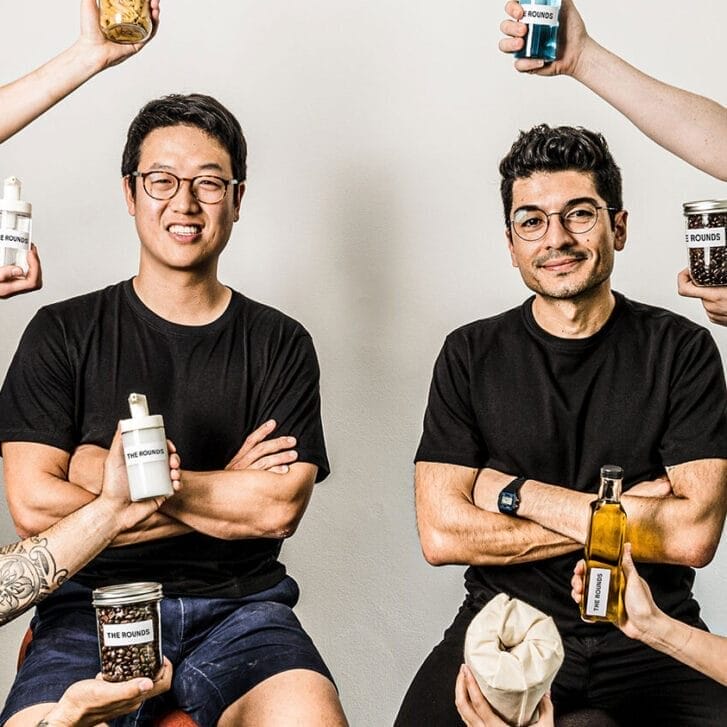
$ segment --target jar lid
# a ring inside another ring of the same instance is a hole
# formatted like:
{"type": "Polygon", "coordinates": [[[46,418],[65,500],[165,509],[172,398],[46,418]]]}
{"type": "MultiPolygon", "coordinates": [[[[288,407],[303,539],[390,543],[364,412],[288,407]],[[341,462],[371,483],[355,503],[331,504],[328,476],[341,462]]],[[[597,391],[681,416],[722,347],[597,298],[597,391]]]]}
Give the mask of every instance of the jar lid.
{"type": "Polygon", "coordinates": [[[689,214],[715,212],[727,212],[727,200],[703,200],[688,202],[683,204],[684,214],[689,214]]]}
{"type": "Polygon", "coordinates": [[[154,582],[136,582],[138,583],[121,584],[98,588],[93,591],[93,606],[115,606],[142,602],[152,600],[160,600],[163,596],[161,584],[154,582]]]}

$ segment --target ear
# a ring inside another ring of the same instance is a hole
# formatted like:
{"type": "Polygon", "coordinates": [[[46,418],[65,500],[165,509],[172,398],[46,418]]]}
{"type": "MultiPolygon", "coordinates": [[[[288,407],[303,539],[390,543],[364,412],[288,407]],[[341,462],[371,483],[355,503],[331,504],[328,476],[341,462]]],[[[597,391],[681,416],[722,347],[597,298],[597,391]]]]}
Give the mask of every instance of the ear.
{"type": "Polygon", "coordinates": [[[241,202],[246,190],[246,184],[247,183],[243,182],[235,186],[235,197],[233,205],[234,213],[234,222],[238,222],[240,215],[241,202]]]}
{"type": "Polygon", "coordinates": [[[627,227],[628,213],[626,210],[622,210],[617,212],[614,219],[614,248],[617,252],[623,250],[625,246],[627,238],[627,227]]]}
{"type": "Polygon", "coordinates": [[[511,263],[513,267],[518,268],[519,266],[515,256],[511,230],[507,225],[505,231],[505,237],[507,241],[511,259],[511,263]]]}
{"type": "Polygon", "coordinates": [[[131,185],[136,183],[136,178],[128,176],[122,178],[122,189],[127,206],[128,213],[132,216],[135,216],[135,199],[133,194],[131,185]]]}

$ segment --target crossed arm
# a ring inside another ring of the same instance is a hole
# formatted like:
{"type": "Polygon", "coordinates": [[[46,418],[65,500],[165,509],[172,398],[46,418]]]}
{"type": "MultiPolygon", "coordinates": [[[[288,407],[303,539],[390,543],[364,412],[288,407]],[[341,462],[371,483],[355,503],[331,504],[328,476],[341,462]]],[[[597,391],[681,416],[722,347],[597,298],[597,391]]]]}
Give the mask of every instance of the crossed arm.
{"type": "MultiPolygon", "coordinates": [[[[185,534],[194,530],[219,538],[289,537],[295,530],[309,501],[317,470],[314,465],[296,462],[295,439],[288,437],[265,439],[275,428],[275,421],[265,423],[248,437],[225,470],[214,472],[181,471],[182,490],[139,524],[119,532],[112,545],[116,546],[185,534]],[[173,503],[183,492],[184,499],[173,503]]],[[[106,451],[99,447],[83,446],[73,455],[50,446],[26,442],[7,442],[2,448],[5,465],[6,492],[11,514],[20,534],[26,537],[50,527],[63,517],[96,498],[106,451]]]]}
{"type": "MultiPolygon", "coordinates": [[[[419,462],[416,469],[417,517],[423,551],[428,561],[434,564],[452,563],[482,565],[503,565],[538,560],[580,550],[586,538],[593,495],[574,491],[560,485],[527,480],[520,491],[521,501],[518,517],[504,516],[497,511],[497,494],[516,476],[490,469],[478,470],[448,464],[419,462]]],[[[706,565],[715,554],[727,510],[727,459],[706,459],[681,464],[669,469],[668,482],[658,481],[639,484],[622,498],[628,517],[628,536],[637,560],[679,564],[700,567],[706,565]]]]}

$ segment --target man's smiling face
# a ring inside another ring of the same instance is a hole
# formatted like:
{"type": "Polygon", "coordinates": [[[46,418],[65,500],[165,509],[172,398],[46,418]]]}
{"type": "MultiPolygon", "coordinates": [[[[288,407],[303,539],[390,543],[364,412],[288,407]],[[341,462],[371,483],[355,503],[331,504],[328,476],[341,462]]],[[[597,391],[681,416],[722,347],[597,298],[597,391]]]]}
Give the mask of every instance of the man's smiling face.
{"type": "MultiPolygon", "coordinates": [[[[511,227],[506,232],[513,266],[518,268],[527,287],[544,298],[571,299],[580,297],[599,287],[609,280],[613,267],[615,251],[623,249],[626,239],[626,211],[616,212],[613,226],[607,210],[599,208],[595,225],[588,232],[574,233],[565,228],[557,214],[550,214],[547,232],[537,241],[522,240],[511,227]]],[[[597,207],[607,207],[606,202],[597,194],[592,174],[585,172],[569,170],[556,172],[537,172],[526,178],[516,179],[513,184],[513,198],[510,220],[521,210],[536,208],[546,213],[560,212],[575,200],[589,200],[597,207]]]]}

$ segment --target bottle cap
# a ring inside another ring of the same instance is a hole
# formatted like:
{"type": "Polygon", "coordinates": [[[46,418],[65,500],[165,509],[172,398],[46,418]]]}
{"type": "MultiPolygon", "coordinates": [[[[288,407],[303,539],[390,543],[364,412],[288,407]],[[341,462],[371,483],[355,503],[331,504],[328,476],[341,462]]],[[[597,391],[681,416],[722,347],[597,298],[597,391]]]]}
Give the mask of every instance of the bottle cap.
{"type": "Polygon", "coordinates": [[[601,467],[601,477],[609,479],[623,479],[624,471],[622,467],[615,465],[605,465],[601,467]]]}
{"type": "Polygon", "coordinates": [[[13,213],[31,214],[32,206],[30,203],[20,200],[21,188],[21,181],[17,178],[12,176],[4,180],[3,197],[0,201],[0,211],[12,212],[13,213]]]}
{"type": "Polygon", "coordinates": [[[147,399],[145,395],[136,393],[131,393],[128,400],[131,415],[130,419],[121,420],[120,425],[122,433],[142,429],[160,428],[164,426],[162,415],[149,415],[147,399]]]}

